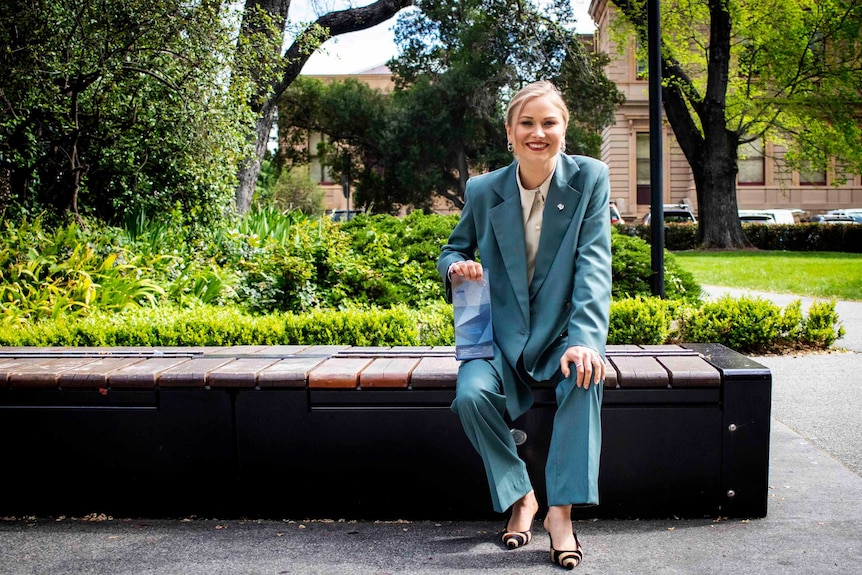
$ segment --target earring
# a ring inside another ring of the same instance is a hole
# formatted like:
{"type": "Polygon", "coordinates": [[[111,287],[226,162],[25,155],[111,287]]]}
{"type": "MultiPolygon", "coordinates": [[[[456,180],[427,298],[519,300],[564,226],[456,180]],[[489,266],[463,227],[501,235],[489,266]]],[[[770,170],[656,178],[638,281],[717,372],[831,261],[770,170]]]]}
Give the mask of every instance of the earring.
{"type": "Polygon", "coordinates": [[[507,145],[507,151],[509,152],[513,152],[514,149],[513,146],[512,142],[508,142],[507,145]]]}
{"type": "Polygon", "coordinates": [[[565,152],[567,147],[567,146],[565,141],[563,141],[561,145],[560,150],[561,152],[565,152]]]}

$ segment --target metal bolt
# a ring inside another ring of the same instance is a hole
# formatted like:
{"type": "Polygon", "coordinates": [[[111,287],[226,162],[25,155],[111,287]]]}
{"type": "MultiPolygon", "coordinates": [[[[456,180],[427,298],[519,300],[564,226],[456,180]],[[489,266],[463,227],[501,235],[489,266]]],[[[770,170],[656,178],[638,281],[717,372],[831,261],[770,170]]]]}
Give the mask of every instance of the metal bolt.
{"type": "Polygon", "coordinates": [[[730,424],[728,427],[729,431],[731,432],[735,432],[737,429],[737,425],[735,424],[730,424]]]}
{"type": "Polygon", "coordinates": [[[735,490],[731,490],[733,489],[727,491],[727,497],[730,498],[734,498],[736,494],[735,490]]]}

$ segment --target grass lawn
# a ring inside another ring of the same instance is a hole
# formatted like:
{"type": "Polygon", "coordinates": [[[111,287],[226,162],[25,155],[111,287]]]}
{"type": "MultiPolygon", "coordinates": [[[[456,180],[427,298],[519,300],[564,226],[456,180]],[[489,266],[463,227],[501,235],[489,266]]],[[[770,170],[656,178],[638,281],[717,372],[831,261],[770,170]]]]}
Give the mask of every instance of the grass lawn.
{"type": "Polygon", "coordinates": [[[672,252],[681,267],[691,272],[700,284],[740,288],[830,299],[862,300],[862,254],[854,254],[830,252],[739,251],[688,251],[672,252]]]}

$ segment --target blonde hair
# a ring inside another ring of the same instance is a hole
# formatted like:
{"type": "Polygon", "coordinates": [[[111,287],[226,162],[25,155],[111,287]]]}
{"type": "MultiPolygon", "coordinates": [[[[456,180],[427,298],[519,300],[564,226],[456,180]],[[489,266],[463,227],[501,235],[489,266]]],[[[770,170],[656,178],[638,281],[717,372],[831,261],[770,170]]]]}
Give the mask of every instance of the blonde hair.
{"type": "Polygon", "coordinates": [[[529,100],[543,96],[548,96],[552,103],[558,107],[561,111],[564,123],[568,125],[570,113],[558,88],[552,83],[546,80],[542,80],[531,83],[519,90],[509,103],[506,114],[506,125],[511,126],[517,113],[529,100]]]}

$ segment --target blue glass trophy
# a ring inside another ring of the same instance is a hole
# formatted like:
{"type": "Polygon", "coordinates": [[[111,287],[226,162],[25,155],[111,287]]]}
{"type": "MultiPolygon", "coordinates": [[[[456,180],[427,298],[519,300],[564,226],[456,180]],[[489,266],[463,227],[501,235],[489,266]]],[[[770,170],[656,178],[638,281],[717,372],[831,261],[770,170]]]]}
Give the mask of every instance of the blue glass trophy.
{"type": "Polygon", "coordinates": [[[487,270],[483,274],[483,279],[477,280],[467,280],[460,276],[452,277],[452,297],[454,313],[454,322],[456,359],[463,360],[494,357],[490,293],[487,270]]]}

